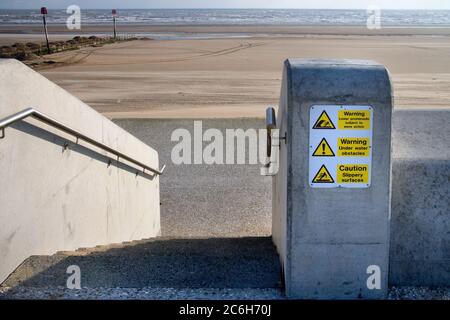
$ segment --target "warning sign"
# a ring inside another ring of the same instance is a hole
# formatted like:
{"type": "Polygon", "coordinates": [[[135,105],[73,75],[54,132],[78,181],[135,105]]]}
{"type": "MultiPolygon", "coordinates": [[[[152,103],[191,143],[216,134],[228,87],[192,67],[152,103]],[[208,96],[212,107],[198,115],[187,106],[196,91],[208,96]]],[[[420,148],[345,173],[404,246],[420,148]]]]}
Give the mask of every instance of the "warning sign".
{"type": "Polygon", "coordinates": [[[355,130],[366,130],[370,129],[370,125],[371,119],[369,110],[340,110],[338,113],[338,129],[355,130]]]}
{"type": "Polygon", "coordinates": [[[313,154],[314,157],[334,157],[335,155],[335,154],[325,138],[323,138],[319,145],[317,147],[313,154]]]}
{"type": "Polygon", "coordinates": [[[368,176],[369,178],[369,166],[366,164],[362,165],[356,164],[339,164],[337,167],[337,183],[363,183],[367,184],[369,181],[368,176]]]}
{"type": "Polygon", "coordinates": [[[370,142],[369,138],[351,138],[345,137],[347,138],[338,138],[338,156],[347,157],[368,157],[370,153],[370,142]]]}
{"type": "Polygon", "coordinates": [[[317,173],[313,179],[313,183],[334,183],[334,179],[333,178],[324,164],[322,166],[317,173]]]}
{"type": "Polygon", "coordinates": [[[371,106],[351,105],[314,105],[310,108],[309,123],[309,185],[313,188],[368,188],[371,184],[373,124],[373,116],[374,110],[371,106]]]}
{"type": "Polygon", "coordinates": [[[335,127],[333,123],[325,110],[322,113],[314,124],[313,129],[335,129],[335,127]]]}

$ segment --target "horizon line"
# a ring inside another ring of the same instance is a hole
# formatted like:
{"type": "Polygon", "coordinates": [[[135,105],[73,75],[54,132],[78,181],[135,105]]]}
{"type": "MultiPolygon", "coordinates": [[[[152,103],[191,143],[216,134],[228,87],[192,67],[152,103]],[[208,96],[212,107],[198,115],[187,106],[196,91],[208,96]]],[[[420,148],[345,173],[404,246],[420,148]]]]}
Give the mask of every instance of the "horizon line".
{"type": "MultiPolygon", "coordinates": [[[[288,8],[290,7],[282,8],[226,8],[216,7],[194,8],[131,8],[110,7],[106,8],[86,8],[83,10],[110,10],[114,9],[123,10],[338,10],[359,10],[363,11],[368,9],[366,8],[288,8]]],[[[431,8],[427,9],[423,8],[393,8],[385,9],[381,8],[382,10],[387,11],[399,10],[404,11],[450,11],[450,8],[431,8]]],[[[8,8],[0,7],[0,10],[39,10],[41,7],[23,8],[8,8]]],[[[63,8],[47,7],[48,9],[53,10],[66,10],[67,7],[63,8]]]]}

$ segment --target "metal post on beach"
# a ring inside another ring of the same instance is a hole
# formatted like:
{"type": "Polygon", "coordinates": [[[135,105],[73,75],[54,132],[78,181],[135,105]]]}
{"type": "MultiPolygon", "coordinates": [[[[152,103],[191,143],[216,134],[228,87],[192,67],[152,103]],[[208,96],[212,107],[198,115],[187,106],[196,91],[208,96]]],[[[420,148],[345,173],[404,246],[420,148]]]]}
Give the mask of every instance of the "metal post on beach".
{"type": "Polygon", "coordinates": [[[113,23],[114,35],[114,39],[116,39],[116,21],[117,11],[116,9],[112,9],[113,23]]]}
{"type": "Polygon", "coordinates": [[[46,7],[41,7],[41,13],[43,17],[44,31],[46,39],[47,51],[49,55],[51,53],[49,44],[48,35],[46,19],[46,15],[48,14],[47,9],[46,7]]]}

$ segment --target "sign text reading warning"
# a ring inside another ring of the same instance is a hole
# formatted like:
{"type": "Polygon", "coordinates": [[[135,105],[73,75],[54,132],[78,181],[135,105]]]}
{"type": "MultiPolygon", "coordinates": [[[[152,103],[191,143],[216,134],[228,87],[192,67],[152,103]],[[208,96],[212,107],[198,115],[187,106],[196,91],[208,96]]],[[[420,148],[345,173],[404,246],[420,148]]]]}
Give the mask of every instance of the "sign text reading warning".
{"type": "Polygon", "coordinates": [[[343,138],[338,138],[338,156],[349,157],[368,157],[370,154],[370,138],[353,138],[345,137],[343,138]]]}
{"type": "Polygon", "coordinates": [[[340,110],[338,113],[338,129],[355,130],[366,130],[370,129],[370,121],[371,123],[370,114],[370,110],[340,110]]]}

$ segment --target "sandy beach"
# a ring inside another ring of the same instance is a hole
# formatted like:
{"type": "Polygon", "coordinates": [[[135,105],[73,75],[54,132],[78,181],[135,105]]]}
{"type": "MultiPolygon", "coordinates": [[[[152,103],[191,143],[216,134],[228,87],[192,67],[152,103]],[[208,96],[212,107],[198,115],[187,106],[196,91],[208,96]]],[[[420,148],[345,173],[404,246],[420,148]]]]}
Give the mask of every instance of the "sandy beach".
{"type": "MultiPolygon", "coordinates": [[[[50,55],[44,59],[55,61],[54,65],[38,69],[39,72],[107,116],[113,118],[210,118],[263,117],[265,107],[278,104],[283,62],[286,58],[307,58],[370,59],[386,65],[390,71],[394,82],[396,108],[450,108],[450,28],[398,28],[384,29],[374,32],[363,28],[349,27],[241,26],[121,26],[121,32],[134,33],[161,33],[189,35],[210,34],[210,39],[194,39],[135,41],[113,44],[98,48],[89,48],[50,55]]],[[[22,42],[38,39],[40,30],[39,26],[0,26],[0,43],[22,42]]],[[[58,39],[72,37],[61,27],[51,26],[51,38],[58,39]]],[[[108,26],[93,26],[83,29],[82,35],[100,34],[108,30],[108,26]]]]}

